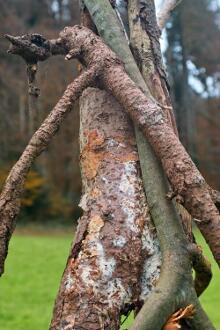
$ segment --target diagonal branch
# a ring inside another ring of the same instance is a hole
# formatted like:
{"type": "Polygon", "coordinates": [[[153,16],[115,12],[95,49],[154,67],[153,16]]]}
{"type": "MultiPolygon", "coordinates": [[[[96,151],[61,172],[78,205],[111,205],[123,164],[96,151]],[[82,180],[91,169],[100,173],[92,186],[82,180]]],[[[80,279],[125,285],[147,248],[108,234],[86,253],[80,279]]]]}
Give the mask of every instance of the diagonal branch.
{"type": "Polygon", "coordinates": [[[85,88],[93,84],[98,74],[102,67],[100,62],[98,66],[97,65],[89,68],[70,84],[68,86],[60,100],[31,139],[20,158],[10,172],[0,197],[0,275],[2,275],[4,271],[4,263],[7,256],[8,246],[10,238],[14,230],[16,222],[15,221],[20,209],[20,199],[24,189],[24,183],[29,170],[34,161],[47,147],[61,125],[67,114],[71,111],[73,103],[80,97],[85,88]]]}

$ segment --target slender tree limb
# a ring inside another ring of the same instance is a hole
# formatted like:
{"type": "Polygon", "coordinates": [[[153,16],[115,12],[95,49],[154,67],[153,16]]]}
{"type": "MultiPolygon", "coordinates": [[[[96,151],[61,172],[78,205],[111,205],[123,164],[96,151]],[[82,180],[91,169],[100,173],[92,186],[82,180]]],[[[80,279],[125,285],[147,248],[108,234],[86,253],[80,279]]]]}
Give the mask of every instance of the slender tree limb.
{"type": "Polygon", "coordinates": [[[202,249],[195,244],[192,244],[190,248],[190,253],[192,257],[193,267],[195,271],[195,277],[194,284],[197,295],[198,296],[199,296],[205,291],[209,284],[212,278],[212,275],[211,264],[208,260],[203,254],[202,249]]]}
{"type": "MultiPolygon", "coordinates": [[[[130,38],[131,45],[139,63],[140,69],[145,80],[149,87],[152,94],[158,102],[168,108],[172,118],[171,122],[173,123],[173,110],[167,86],[166,78],[164,78],[163,64],[161,58],[159,39],[159,34],[157,28],[154,6],[153,2],[150,0],[145,0],[145,11],[143,8],[143,2],[141,8],[138,0],[129,0],[129,10],[130,38]]],[[[196,273],[195,286],[197,294],[201,294],[208,285],[211,279],[211,266],[202,254],[201,250],[198,256],[198,250],[194,249],[193,265],[195,268],[196,273]],[[204,277],[202,273],[202,268],[204,271],[204,277]]],[[[175,200],[176,207],[182,221],[185,233],[187,236],[189,243],[192,242],[192,218],[185,208],[175,200]]],[[[176,126],[174,126],[175,133],[177,131],[176,126]]]]}
{"type": "Polygon", "coordinates": [[[148,298],[135,319],[134,323],[130,330],[161,329],[166,322],[167,318],[180,308],[192,303],[196,308],[196,313],[193,320],[193,324],[196,329],[204,330],[215,329],[200,306],[195,293],[191,275],[191,268],[190,257],[187,248],[188,242],[187,242],[178,218],[173,216],[173,211],[168,201],[164,201],[164,205],[163,212],[157,206],[157,201],[159,197],[163,200],[166,190],[166,181],[162,173],[158,177],[158,168],[154,167],[155,155],[149,156],[148,151],[144,145],[142,147],[145,152],[146,157],[142,159],[145,170],[141,172],[148,184],[145,188],[150,208],[154,215],[154,221],[159,239],[163,258],[162,271],[158,282],[156,288],[148,298]],[[164,212],[169,217],[164,217],[164,212]],[[161,187],[161,180],[163,184],[161,187]]]}
{"type": "Polygon", "coordinates": [[[163,2],[160,9],[159,10],[157,17],[158,17],[158,26],[162,31],[165,26],[170,17],[171,13],[174,9],[176,6],[180,4],[182,0],[163,0],[163,2]]]}
{"type": "Polygon", "coordinates": [[[73,104],[80,96],[85,88],[93,84],[100,70],[102,70],[102,62],[99,62],[99,64],[89,68],[78,77],[73,83],[69,84],[62,97],[40,127],[35,133],[21,156],[10,172],[0,196],[0,275],[2,275],[4,271],[4,264],[7,254],[9,241],[16,224],[16,218],[20,209],[20,199],[24,189],[24,183],[29,170],[35,159],[46,149],[52,138],[56,133],[68,113],[71,109],[73,104]]]}

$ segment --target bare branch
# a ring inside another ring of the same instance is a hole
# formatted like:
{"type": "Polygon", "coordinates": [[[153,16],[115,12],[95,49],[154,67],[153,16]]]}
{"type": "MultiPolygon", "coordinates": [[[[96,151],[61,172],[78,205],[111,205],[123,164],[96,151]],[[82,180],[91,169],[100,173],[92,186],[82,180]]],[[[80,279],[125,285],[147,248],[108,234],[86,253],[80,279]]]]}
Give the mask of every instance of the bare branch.
{"type": "Polygon", "coordinates": [[[20,199],[24,189],[24,183],[30,168],[34,161],[47,147],[51,140],[58,130],[69,111],[71,111],[73,103],[79,98],[85,88],[93,84],[101,67],[101,62],[98,66],[94,66],[89,68],[70,84],[68,86],[60,100],[31,139],[20,158],[10,172],[0,197],[0,277],[4,271],[4,263],[7,256],[8,246],[10,238],[14,230],[16,222],[16,218],[20,209],[20,199]]]}
{"type": "Polygon", "coordinates": [[[16,37],[6,34],[5,38],[11,42],[11,44],[7,52],[11,54],[19,55],[24,59],[27,64],[35,64],[40,61],[44,61],[52,55],[66,54],[67,50],[65,49],[64,45],[60,44],[59,39],[55,40],[49,40],[45,39],[42,35],[38,34],[28,34],[21,36],[16,36],[16,37]]]}
{"type": "Polygon", "coordinates": [[[158,18],[158,25],[161,30],[163,30],[164,29],[166,24],[170,17],[171,13],[174,9],[175,7],[179,5],[182,0],[164,0],[159,11],[157,16],[158,18]]]}

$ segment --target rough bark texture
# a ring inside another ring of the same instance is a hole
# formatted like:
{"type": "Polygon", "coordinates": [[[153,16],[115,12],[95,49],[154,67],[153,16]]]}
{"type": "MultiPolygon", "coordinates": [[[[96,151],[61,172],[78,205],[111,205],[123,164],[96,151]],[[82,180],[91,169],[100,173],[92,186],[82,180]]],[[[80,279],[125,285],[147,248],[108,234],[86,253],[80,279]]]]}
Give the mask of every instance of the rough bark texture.
{"type": "Polygon", "coordinates": [[[51,55],[66,54],[66,50],[64,47],[60,47],[59,40],[46,40],[42,35],[38,34],[26,34],[28,35],[19,36],[15,37],[10,35],[5,35],[6,39],[11,42],[11,44],[7,52],[11,54],[17,55],[21,56],[28,65],[37,64],[38,61],[44,61],[50,57],[51,55]]]}
{"type": "Polygon", "coordinates": [[[132,125],[116,100],[104,91],[89,88],[85,91],[81,100],[81,125],[80,132],[81,154],[80,158],[84,193],[80,205],[85,213],[79,222],[76,240],[72,248],[56,302],[54,314],[50,329],[119,329],[121,314],[138,306],[156,283],[160,263],[158,243],[155,235],[155,231],[151,224],[141,179],[138,156],[132,125]]]}
{"type": "Polygon", "coordinates": [[[202,220],[198,224],[200,229],[211,249],[216,260],[220,265],[220,215],[213,202],[204,179],[196,167],[173,131],[161,107],[151,98],[146,97],[143,93],[127,75],[120,61],[116,56],[100,39],[89,30],[78,26],[65,28],[60,35],[63,43],[70,51],[70,56],[82,57],[87,66],[101,61],[105,58],[105,65],[100,77],[106,89],[112,93],[118,101],[129,114],[134,122],[138,124],[146,137],[153,147],[156,153],[161,160],[164,169],[175,193],[182,198],[182,202],[185,207],[194,218],[202,220]]]}
{"type": "Polygon", "coordinates": [[[96,67],[90,68],[80,76],[72,83],[67,88],[60,100],[31,139],[28,145],[19,159],[10,172],[0,196],[0,276],[4,271],[4,264],[7,254],[9,241],[16,224],[16,218],[20,209],[20,199],[23,192],[25,179],[30,168],[35,159],[46,149],[52,138],[56,133],[65,117],[71,109],[74,101],[78,99],[86,87],[93,84],[100,68],[96,67]]]}

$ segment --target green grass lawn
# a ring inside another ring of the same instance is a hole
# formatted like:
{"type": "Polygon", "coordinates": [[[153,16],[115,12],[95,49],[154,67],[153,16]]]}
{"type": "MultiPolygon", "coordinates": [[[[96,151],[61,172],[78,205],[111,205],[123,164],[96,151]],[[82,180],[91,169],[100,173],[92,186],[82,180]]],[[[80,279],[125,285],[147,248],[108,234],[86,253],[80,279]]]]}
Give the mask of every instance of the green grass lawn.
{"type": "MultiPolygon", "coordinates": [[[[11,241],[9,255],[7,261],[5,274],[0,280],[0,329],[5,330],[44,330],[48,329],[54,301],[71,242],[71,235],[43,236],[19,235],[15,235],[11,241]]],[[[220,329],[220,315],[219,311],[220,285],[220,278],[217,267],[213,262],[213,267],[214,279],[201,299],[204,307],[217,328],[220,329]]],[[[122,329],[126,329],[132,321],[131,318],[123,325],[122,329]]],[[[205,249],[206,254],[210,256],[210,252],[205,249]]],[[[201,242],[201,238],[197,239],[201,242]]]]}

